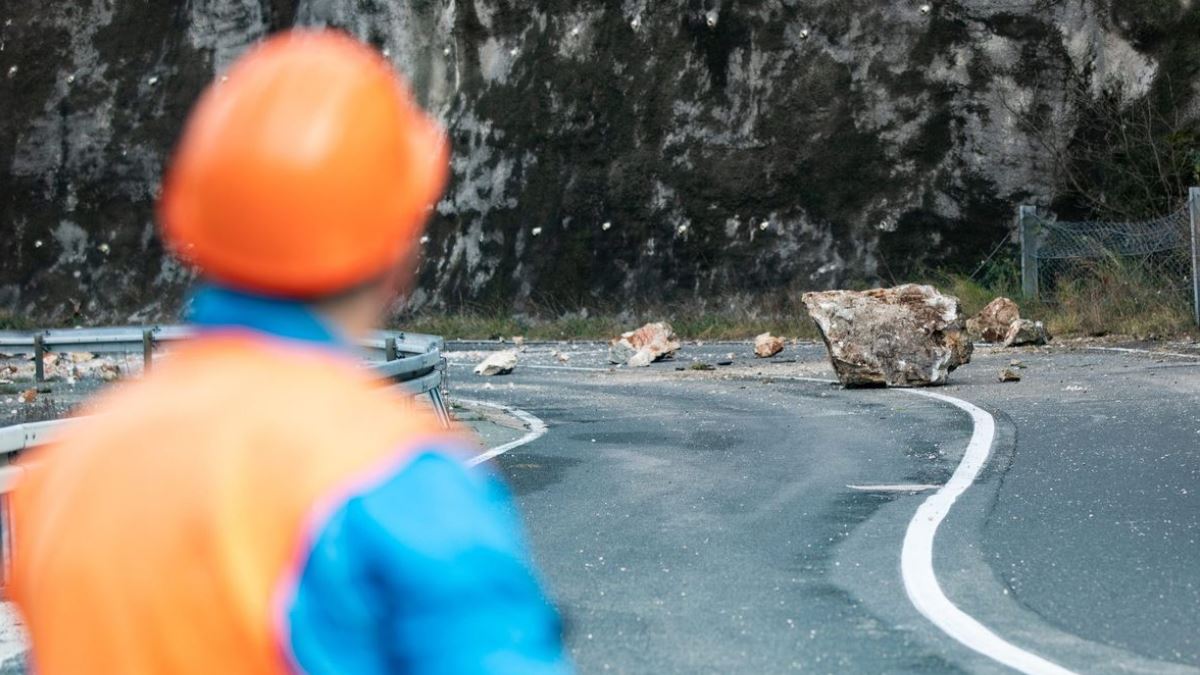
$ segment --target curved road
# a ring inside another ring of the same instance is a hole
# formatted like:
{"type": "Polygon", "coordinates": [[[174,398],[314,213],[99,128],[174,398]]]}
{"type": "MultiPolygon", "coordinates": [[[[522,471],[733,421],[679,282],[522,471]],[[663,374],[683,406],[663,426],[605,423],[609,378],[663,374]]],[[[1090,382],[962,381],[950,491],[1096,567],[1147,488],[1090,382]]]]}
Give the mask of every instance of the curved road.
{"type": "MultiPolygon", "coordinates": [[[[685,348],[678,360],[635,371],[607,367],[602,347],[531,346],[514,376],[485,379],[469,374],[483,346],[459,344],[451,355],[452,390],[457,395],[516,406],[546,421],[549,433],[494,460],[518,495],[536,552],[567,619],[568,642],[582,672],[668,673],[885,672],[1011,672],[950,638],[916,610],[906,594],[899,563],[905,533],[918,508],[957,469],[976,426],[965,412],[944,402],[893,390],[845,390],[807,378],[830,378],[822,347],[792,347],[777,361],[754,361],[743,344],[685,348]],[[734,366],[709,372],[676,369],[696,359],[712,363],[737,353],[734,366]],[[565,368],[551,353],[558,348],[572,355],[565,368]]],[[[980,405],[996,420],[996,434],[989,461],[943,522],[935,540],[933,566],[942,590],[957,607],[1020,649],[1076,672],[1200,673],[1200,415],[1200,359],[1105,352],[1036,351],[1016,354],[1027,366],[1024,383],[1000,385],[994,376],[1015,354],[984,351],[939,392],[980,405]]]]}

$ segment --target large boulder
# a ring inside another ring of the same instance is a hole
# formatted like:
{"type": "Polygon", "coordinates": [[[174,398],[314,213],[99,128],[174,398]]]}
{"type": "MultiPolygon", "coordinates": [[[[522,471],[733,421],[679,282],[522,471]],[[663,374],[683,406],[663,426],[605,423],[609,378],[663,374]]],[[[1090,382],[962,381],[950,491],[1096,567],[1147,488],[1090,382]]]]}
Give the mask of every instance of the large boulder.
{"type": "Polygon", "coordinates": [[[907,387],[945,384],[949,373],[970,361],[973,347],[966,334],[959,300],[929,286],[909,284],[894,288],[863,291],[830,291],[804,294],[803,300],[810,315],[820,330],[839,380],[846,387],[883,386],[907,387]]]}
{"type": "Polygon", "coordinates": [[[1004,341],[1013,323],[1021,318],[1018,305],[1010,299],[1005,297],[998,297],[977,314],[966,322],[967,333],[973,338],[977,338],[989,343],[998,343],[1004,341]]]}
{"type": "Polygon", "coordinates": [[[636,367],[647,367],[650,363],[674,356],[681,346],[670,325],[662,322],[648,324],[634,331],[625,333],[611,342],[609,360],[615,364],[626,364],[636,367]]]}

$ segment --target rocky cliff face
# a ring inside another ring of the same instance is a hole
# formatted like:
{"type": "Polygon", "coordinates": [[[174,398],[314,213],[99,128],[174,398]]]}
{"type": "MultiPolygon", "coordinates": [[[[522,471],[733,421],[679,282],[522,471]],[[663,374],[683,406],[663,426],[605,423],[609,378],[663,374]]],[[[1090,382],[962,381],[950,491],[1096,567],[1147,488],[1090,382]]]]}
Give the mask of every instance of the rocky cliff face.
{"type": "MultiPolygon", "coordinates": [[[[45,319],[94,321],[141,320],[171,313],[189,277],[163,254],[154,232],[152,207],[162,169],[188,106],[203,86],[249,45],[273,30],[293,25],[339,26],[373,43],[412,78],[424,103],[448,126],[454,147],[453,182],[432,223],[415,306],[453,306],[469,302],[589,304],[663,297],[709,297],[732,291],[819,288],[901,274],[915,264],[975,261],[1009,229],[1013,205],[1020,200],[1050,201],[1058,189],[1049,163],[1018,117],[1034,107],[1070,126],[1079,106],[1064,91],[1073,79],[1137,98],[1159,82],[1164,60],[1200,23],[1192,0],[1146,0],[1134,11],[1103,0],[482,0],[92,0],[6,1],[0,10],[0,306],[45,319]]],[[[1195,69],[1180,86],[1195,100],[1195,69]]]]}

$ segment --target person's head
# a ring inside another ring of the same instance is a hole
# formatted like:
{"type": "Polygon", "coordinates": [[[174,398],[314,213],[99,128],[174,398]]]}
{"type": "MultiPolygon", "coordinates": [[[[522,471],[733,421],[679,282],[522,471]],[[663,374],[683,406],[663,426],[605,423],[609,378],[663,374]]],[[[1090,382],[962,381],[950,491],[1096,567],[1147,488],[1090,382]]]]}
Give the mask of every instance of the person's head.
{"type": "Polygon", "coordinates": [[[376,51],[339,32],[298,31],[279,35],[252,49],[206,90],[190,116],[164,184],[158,217],[169,247],[210,282],[244,292],[305,301],[353,334],[370,327],[393,298],[412,282],[423,226],[445,183],[448,167],[445,135],[417,106],[406,83],[376,51]]]}

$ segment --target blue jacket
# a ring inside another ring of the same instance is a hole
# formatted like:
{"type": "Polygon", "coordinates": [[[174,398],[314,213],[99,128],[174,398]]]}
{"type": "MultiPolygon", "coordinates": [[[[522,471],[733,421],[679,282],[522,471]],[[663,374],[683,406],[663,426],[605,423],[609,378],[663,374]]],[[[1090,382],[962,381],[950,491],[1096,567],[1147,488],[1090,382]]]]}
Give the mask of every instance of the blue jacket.
{"type": "MultiPolygon", "coordinates": [[[[560,619],[542,589],[527,550],[515,506],[507,490],[487,468],[467,469],[460,461],[472,448],[426,447],[392,476],[344,499],[314,539],[291,606],[286,609],[291,629],[291,650],[299,668],[308,673],[350,675],[403,672],[425,674],[519,673],[525,675],[569,673],[571,669],[562,649],[560,619]],[[363,577],[362,570],[383,570],[363,577]]],[[[286,340],[304,348],[346,350],[350,347],[302,304],[206,287],[194,296],[189,319],[203,329],[237,328],[252,330],[266,340],[286,340]]]]}

